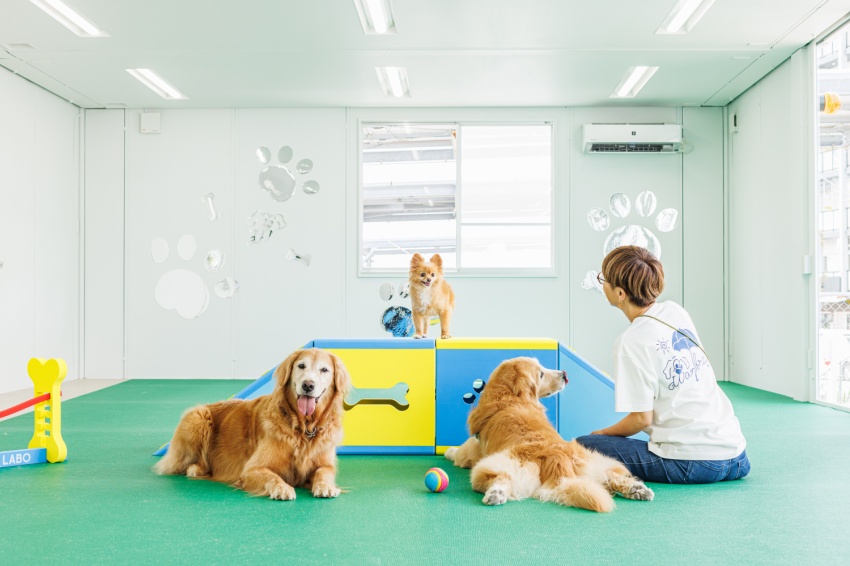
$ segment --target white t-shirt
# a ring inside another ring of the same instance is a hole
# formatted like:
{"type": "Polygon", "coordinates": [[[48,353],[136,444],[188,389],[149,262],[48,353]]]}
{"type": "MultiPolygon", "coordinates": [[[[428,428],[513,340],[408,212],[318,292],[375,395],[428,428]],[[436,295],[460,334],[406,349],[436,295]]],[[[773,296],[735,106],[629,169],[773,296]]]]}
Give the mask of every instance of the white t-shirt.
{"type": "Polygon", "coordinates": [[[736,457],[745,449],[746,442],[729,400],[717,384],[714,372],[704,353],[696,344],[701,344],[690,316],[682,307],[671,301],[655,304],[645,313],[667,323],[691,336],[694,340],[652,318],[637,317],[614,344],[615,408],[617,412],[640,412],[653,411],[652,424],[643,430],[650,436],[648,450],[664,458],[686,460],[724,460],[736,457]]]}

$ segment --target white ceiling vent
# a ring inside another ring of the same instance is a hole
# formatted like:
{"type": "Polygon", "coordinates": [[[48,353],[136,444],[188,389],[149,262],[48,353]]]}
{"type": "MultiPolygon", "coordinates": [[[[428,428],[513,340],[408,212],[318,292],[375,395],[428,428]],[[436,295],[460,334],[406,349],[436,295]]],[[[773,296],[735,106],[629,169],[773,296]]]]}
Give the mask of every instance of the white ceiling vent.
{"type": "Polygon", "coordinates": [[[583,128],[583,153],[633,153],[666,154],[683,152],[682,125],[672,124],[585,124],[583,128]]]}

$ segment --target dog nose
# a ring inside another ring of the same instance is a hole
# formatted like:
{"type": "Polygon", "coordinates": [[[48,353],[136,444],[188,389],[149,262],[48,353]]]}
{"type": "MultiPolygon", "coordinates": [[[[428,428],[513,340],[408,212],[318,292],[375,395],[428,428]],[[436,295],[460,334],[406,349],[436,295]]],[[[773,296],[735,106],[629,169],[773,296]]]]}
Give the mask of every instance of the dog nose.
{"type": "Polygon", "coordinates": [[[568,383],[568,379],[567,374],[564,370],[561,370],[560,373],[561,377],[565,383],[565,384],[568,383]]]}
{"type": "Polygon", "coordinates": [[[311,381],[306,381],[302,383],[302,389],[305,394],[310,393],[315,389],[315,384],[311,381]]]}

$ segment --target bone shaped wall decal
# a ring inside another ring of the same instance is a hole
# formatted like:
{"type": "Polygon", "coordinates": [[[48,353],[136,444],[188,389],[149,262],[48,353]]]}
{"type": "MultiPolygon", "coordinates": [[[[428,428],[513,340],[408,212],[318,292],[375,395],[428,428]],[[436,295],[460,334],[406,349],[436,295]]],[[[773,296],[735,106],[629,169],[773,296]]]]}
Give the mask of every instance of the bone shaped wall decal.
{"type": "Polygon", "coordinates": [[[398,410],[406,410],[409,405],[406,396],[409,390],[409,385],[405,383],[401,382],[390,388],[357,388],[353,386],[344,401],[347,410],[360,403],[367,404],[390,404],[395,405],[398,410]]]}

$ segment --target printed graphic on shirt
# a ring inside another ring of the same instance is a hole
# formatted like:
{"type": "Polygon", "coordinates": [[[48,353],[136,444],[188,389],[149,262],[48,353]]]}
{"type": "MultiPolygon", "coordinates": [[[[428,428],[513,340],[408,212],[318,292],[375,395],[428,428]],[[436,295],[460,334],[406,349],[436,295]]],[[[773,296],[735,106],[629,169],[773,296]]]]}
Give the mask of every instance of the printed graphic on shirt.
{"type": "Polygon", "coordinates": [[[694,333],[687,329],[679,329],[671,334],[670,346],[667,345],[667,339],[662,337],[656,344],[661,352],[667,355],[669,347],[673,347],[663,371],[665,378],[668,382],[668,389],[673,390],[692,378],[699,382],[699,373],[701,368],[705,367],[708,363],[694,337],[694,333]]]}

